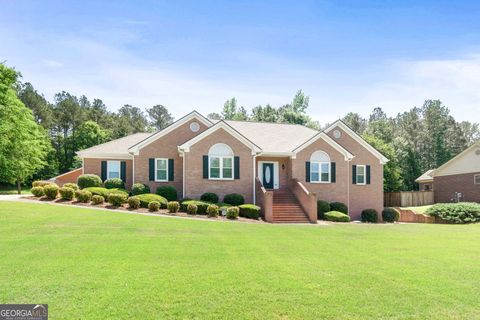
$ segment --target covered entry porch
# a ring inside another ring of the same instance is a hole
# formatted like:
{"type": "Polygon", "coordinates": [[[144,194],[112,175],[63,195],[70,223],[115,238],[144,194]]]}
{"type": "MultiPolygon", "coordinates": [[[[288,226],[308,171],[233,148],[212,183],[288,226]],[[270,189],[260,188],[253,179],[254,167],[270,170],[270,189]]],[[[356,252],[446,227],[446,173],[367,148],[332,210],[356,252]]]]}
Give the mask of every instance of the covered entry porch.
{"type": "Polygon", "coordinates": [[[316,209],[316,194],[310,192],[297,180],[292,179],[291,161],[290,157],[272,157],[258,156],[255,162],[256,180],[256,195],[257,203],[262,207],[265,220],[269,222],[298,223],[307,222],[316,223],[317,218],[316,209]]]}

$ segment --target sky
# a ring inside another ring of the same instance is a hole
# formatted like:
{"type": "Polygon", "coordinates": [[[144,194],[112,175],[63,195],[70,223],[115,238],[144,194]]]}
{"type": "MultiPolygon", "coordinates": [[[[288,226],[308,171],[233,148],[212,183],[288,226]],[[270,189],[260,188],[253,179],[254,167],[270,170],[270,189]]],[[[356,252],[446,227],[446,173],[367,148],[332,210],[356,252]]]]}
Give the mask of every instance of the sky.
{"type": "Polygon", "coordinates": [[[47,1],[0,0],[0,60],[20,71],[25,82],[29,82],[51,102],[55,93],[65,90],[79,96],[83,94],[90,99],[101,98],[112,112],[125,104],[146,108],[158,104],[166,105],[176,119],[194,109],[204,114],[219,112],[227,98],[236,97],[239,104],[249,109],[255,106],[269,104],[278,107],[291,101],[296,91],[302,89],[310,98],[309,115],[323,124],[336,120],[349,112],[357,112],[367,117],[374,107],[381,107],[392,117],[415,106],[421,106],[426,99],[441,99],[456,119],[480,122],[480,1],[472,1],[171,1],[47,1]]]}

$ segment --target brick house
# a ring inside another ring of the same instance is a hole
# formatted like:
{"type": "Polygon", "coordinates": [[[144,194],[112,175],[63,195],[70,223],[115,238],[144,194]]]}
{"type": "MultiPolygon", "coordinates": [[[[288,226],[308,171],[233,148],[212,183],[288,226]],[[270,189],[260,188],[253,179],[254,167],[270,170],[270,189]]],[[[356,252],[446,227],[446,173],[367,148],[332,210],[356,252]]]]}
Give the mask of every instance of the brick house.
{"type": "Polygon", "coordinates": [[[197,198],[205,192],[214,192],[222,199],[225,194],[238,193],[243,195],[247,203],[255,203],[262,206],[265,219],[270,222],[305,221],[316,222],[316,199],[347,203],[351,219],[359,219],[362,209],[371,208],[381,211],[383,204],[383,166],[388,160],[340,120],[321,132],[299,125],[240,121],[210,120],[194,111],[164,129],[152,134],[139,133],[76,152],[83,161],[83,173],[98,174],[103,180],[118,177],[124,180],[128,189],[134,183],[145,183],[154,192],[158,186],[170,185],[175,187],[180,197],[197,198]]]}
{"type": "Polygon", "coordinates": [[[425,190],[425,186],[434,192],[434,199],[436,203],[464,201],[473,202],[480,202],[480,141],[477,141],[468,148],[435,170],[429,170],[416,180],[420,186],[420,190],[425,190]]]}

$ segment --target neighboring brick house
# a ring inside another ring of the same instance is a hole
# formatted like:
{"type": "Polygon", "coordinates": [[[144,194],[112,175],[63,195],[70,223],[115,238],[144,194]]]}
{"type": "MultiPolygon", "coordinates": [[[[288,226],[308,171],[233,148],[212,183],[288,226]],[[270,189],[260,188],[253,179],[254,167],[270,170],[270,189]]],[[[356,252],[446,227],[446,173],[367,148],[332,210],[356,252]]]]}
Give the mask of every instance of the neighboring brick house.
{"type": "Polygon", "coordinates": [[[383,166],[388,160],[341,121],[337,121],[325,130],[320,132],[300,125],[238,121],[210,120],[195,111],[180,119],[168,127],[153,134],[139,133],[83,150],[77,153],[83,160],[83,172],[98,174],[103,180],[114,177],[122,178],[129,189],[133,183],[147,183],[153,192],[160,185],[170,185],[176,188],[180,197],[199,198],[204,192],[216,192],[221,198],[228,193],[238,193],[243,195],[247,203],[257,203],[263,206],[267,221],[278,222],[314,221],[316,216],[316,204],[307,205],[297,199],[303,199],[302,191],[308,199],[344,202],[349,206],[351,219],[359,219],[362,209],[373,208],[381,212],[383,203],[383,166]],[[273,199],[273,203],[267,201],[268,196],[273,199]],[[295,195],[290,191],[295,189],[295,195]]]}
{"type": "Polygon", "coordinates": [[[433,181],[434,181],[433,177],[435,170],[431,169],[432,170],[428,170],[418,178],[414,181],[419,184],[419,191],[432,191],[434,190],[433,181]]]}
{"type": "Polygon", "coordinates": [[[430,170],[416,180],[424,191],[425,185],[430,184],[431,188],[434,192],[434,198],[436,203],[465,201],[472,202],[480,202],[480,141],[478,141],[446,163],[435,170],[430,170]],[[429,180],[427,176],[432,177],[429,180]]]}

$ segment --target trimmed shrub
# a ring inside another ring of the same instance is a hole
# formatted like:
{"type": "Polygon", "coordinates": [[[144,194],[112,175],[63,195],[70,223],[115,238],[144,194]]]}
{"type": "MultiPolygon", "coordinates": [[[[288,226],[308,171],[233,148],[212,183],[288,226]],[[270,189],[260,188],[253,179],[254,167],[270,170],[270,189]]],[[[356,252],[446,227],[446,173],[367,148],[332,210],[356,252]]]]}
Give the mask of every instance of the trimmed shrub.
{"type": "Polygon", "coordinates": [[[61,199],[66,200],[72,200],[74,197],[75,190],[71,188],[67,187],[63,187],[59,189],[59,194],[60,192],[61,199]]]}
{"type": "Polygon", "coordinates": [[[148,209],[153,212],[158,211],[160,208],[160,203],[157,201],[150,201],[148,205],[148,209]]]}
{"type": "Polygon", "coordinates": [[[138,197],[140,200],[142,209],[143,208],[148,208],[149,203],[153,201],[156,201],[160,203],[161,208],[167,208],[167,206],[168,200],[163,197],[159,195],[150,193],[148,194],[142,194],[135,196],[138,197]]]}
{"type": "Polygon", "coordinates": [[[92,204],[94,205],[103,204],[105,200],[103,196],[97,195],[93,195],[91,199],[92,204]]]}
{"type": "Polygon", "coordinates": [[[113,206],[118,207],[120,206],[127,201],[127,197],[125,194],[119,193],[112,193],[108,195],[108,202],[113,206]]]}
{"type": "Polygon", "coordinates": [[[385,208],[382,212],[382,218],[384,222],[389,222],[391,223],[399,221],[400,216],[399,213],[399,212],[392,208],[385,208]]]}
{"type": "Polygon", "coordinates": [[[55,184],[48,184],[43,187],[44,193],[45,195],[48,199],[53,200],[57,198],[59,187],[55,184]]]}
{"type": "Polygon", "coordinates": [[[347,215],[341,212],[337,211],[331,211],[326,213],[325,214],[325,218],[327,221],[340,222],[348,222],[350,221],[350,217],[347,215]]]}
{"type": "Polygon", "coordinates": [[[245,203],[244,197],[242,195],[233,193],[234,194],[228,194],[224,196],[223,202],[229,204],[233,206],[237,206],[241,205],[245,203]]]}
{"type": "Polygon", "coordinates": [[[180,204],[176,201],[170,201],[169,203],[168,201],[167,208],[170,213],[174,213],[178,212],[179,208],[180,208],[180,204]]]}
{"type": "Polygon", "coordinates": [[[92,193],[88,191],[80,190],[78,190],[75,194],[76,198],[79,202],[88,203],[92,198],[92,193]]]}
{"type": "Polygon", "coordinates": [[[215,203],[219,208],[219,209],[223,208],[227,208],[232,206],[231,204],[225,203],[215,203]]]}
{"type": "Polygon", "coordinates": [[[193,203],[189,203],[187,207],[187,211],[186,209],[187,214],[191,215],[195,215],[197,213],[198,209],[197,205],[193,203]]]}
{"type": "Polygon", "coordinates": [[[207,207],[207,213],[208,217],[218,217],[219,213],[219,209],[218,206],[212,204],[207,207]]]}
{"type": "Polygon", "coordinates": [[[130,209],[136,209],[140,208],[140,205],[141,203],[139,198],[135,196],[132,196],[128,198],[128,205],[130,209]]]}
{"type": "Polygon", "coordinates": [[[125,185],[122,179],[118,178],[113,178],[104,181],[104,187],[108,189],[125,189],[125,185]]]}
{"type": "Polygon", "coordinates": [[[375,209],[371,209],[364,209],[361,214],[361,221],[364,222],[376,223],[378,220],[378,213],[375,209]]]}
{"type": "Polygon", "coordinates": [[[348,207],[346,204],[339,202],[334,202],[330,203],[330,210],[333,211],[337,211],[345,214],[348,215],[348,207]]]}
{"type": "Polygon", "coordinates": [[[132,195],[136,196],[134,195],[146,194],[150,193],[150,188],[148,185],[140,183],[136,183],[132,185],[131,191],[132,195]]]}
{"type": "Polygon", "coordinates": [[[241,217],[258,220],[258,219],[260,216],[261,208],[258,206],[251,204],[244,204],[239,206],[238,205],[239,211],[239,216],[241,217]]]}
{"type": "Polygon", "coordinates": [[[181,210],[183,211],[187,211],[187,208],[189,204],[194,204],[197,206],[198,212],[196,213],[201,214],[206,214],[208,206],[212,203],[210,203],[205,202],[196,200],[186,200],[188,201],[183,201],[181,204],[181,210]]]}
{"type": "Polygon", "coordinates": [[[213,203],[218,203],[219,199],[218,195],[214,193],[208,192],[201,195],[200,200],[203,201],[213,203]]]}
{"type": "Polygon", "coordinates": [[[126,190],[122,189],[109,189],[101,187],[89,187],[84,189],[82,189],[90,192],[94,195],[100,195],[107,199],[109,195],[115,193],[119,194],[123,194],[127,197],[128,197],[128,193],[126,190]]]}
{"type": "Polygon", "coordinates": [[[30,191],[31,191],[32,194],[36,197],[41,197],[45,195],[44,190],[44,188],[40,186],[34,186],[36,187],[32,187],[30,191]]]}
{"type": "Polygon", "coordinates": [[[169,201],[176,201],[177,199],[177,190],[172,186],[161,186],[156,189],[156,194],[157,194],[163,197],[169,201]]]}
{"type": "Polygon", "coordinates": [[[71,188],[75,191],[79,189],[78,185],[75,183],[66,183],[62,186],[65,187],[71,188]]]}
{"type": "Polygon", "coordinates": [[[90,187],[101,187],[102,185],[102,181],[100,177],[96,175],[92,174],[86,174],[79,176],[77,180],[77,185],[78,185],[80,189],[82,189],[90,187]]]}
{"type": "Polygon", "coordinates": [[[476,203],[461,202],[459,203],[444,203],[436,204],[431,207],[427,209],[426,214],[438,217],[444,220],[449,222],[458,224],[467,223],[471,223],[480,222],[480,204],[476,203]]]}
{"type": "Polygon", "coordinates": [[[329,203],[325,201],[321,200],[318,200],[317,203],[317,219],[320,220],[324,220],[324,214],[327,212],[332,211],[329,203]]]}
{"type": "Polygon", "coordinates": [[[36,181],[32,182],[32,187],[43,187],[47,185],[52,184],[52,182],[48,181],[36,181]]]}
{"type": "Polygon", "coordinates": [[[234,206],[227,208],[226,216],[228,220],[229,219],[234,220],[238,218],[239,214],[239,208],[234,206]]]}

